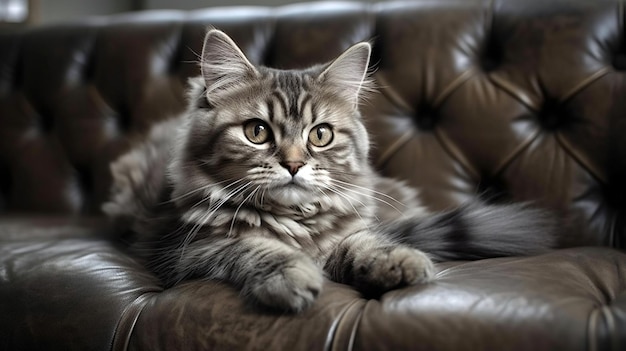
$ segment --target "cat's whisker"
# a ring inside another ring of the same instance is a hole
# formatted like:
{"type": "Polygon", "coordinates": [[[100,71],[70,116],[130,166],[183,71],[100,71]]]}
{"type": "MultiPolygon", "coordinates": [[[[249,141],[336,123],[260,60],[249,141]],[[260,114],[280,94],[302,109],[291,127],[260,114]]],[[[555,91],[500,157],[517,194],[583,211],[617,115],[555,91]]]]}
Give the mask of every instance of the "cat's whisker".
{"type": "Polygon", "coordinates": [[[329,195],[325,193],[321,186],[315,186],[315,187],[323,196],[327,198],[330,203],[332,203],[332,199],[329,195]]]}
{"type": "Polygon", "coordinates": [[[239,186],[230,192],[222,199],[215,205],[210,206],[209,209],[210,212],[202,216],[200,221],[195,223],[194,227],[191,230],[186,236],[182,243],[181,248],[181,260],[184,255],[186,247],[191,243],[197,234],[207,223],[216,212],[227,202],[233,197],[239,193],[245,190],[252,182],[247,183],[239,186]]]}
{"type": "MultiPolygon", "coordinates": [[[[218,182],[211,183],[206,185],[192,190],[184,194],[180,195],[176,197],[173,197],[166,201],[162,202],[162,204],[175,202],[179,200],[201,191],[206,190],[216,185],[218,185],[229,182],[233,180],[234,179],[230,178],[225,180],[218,182]]],[[[224,189],[228,188],[233,185],[242,181],[244,179],[238,179],[233,182],[225,187],[224,188],[224,189]]],[[[202,202],[206,200],[206,198],[200,201],[201,202],[202,202]]]]}
{"type": "Polygon", "coordinates": [[[244,191],[252,182],[249,181],[248,183],[241,185],[228,193],[216,204],[212,204],[209,208],[210,213],[209,214],[210,217],[213,214],[234,196],[244,191]]]}
{"type": "Polygon", "coordinates": [[[260,185],[259,185],[240,203],[236,210],[232,220],[231,223],[227,237],[231,236],[235,221],[236,221],[237,217],[238,214],[242,206],[252,197],[256,194],[261,187],[260,185]]]}
{"type": "MultiPolygon", "coordinates": [[[[337,184],[332,185],[337,189],[335,190],[349,191],[357,195],[359,195],[367,198],[371,198],[373,197],[368,194],[356,191],[352,190],[354,189],[349,189],[337,184]]],[[[380,219],[375,215],[372,217],[378,222],[380,222],[380,219]]],[[[366,205],[361,201],[358,202],[363,206],[361,207],[368,207],[370,206],[366,205]]],[[[348,195],[344,193],[346,196],[348,195]]]]}
{"type": "Polygon", "coordinates": [[[346,187],[339,184],[334,184],[334,186],[338,187],[346,191],[349,191],[362,196],[367,197],[380,202],[390,207],[402,215],[405,213],[399,209],[392,204],[371,194],[370,194],[346,187]]]}
{"type": "Polygon", "coordinates": [[[201,63],[202,61],[202,55],[194,50],[191,46],[186,46],[189,51],[197,58],[197,61],[191,61],[194,63],[201,63]]]}
{"type": "Polygon", "coordinates": [[[377,195],[383,196],[384,197],[404,207],[408,207],[405,204],[400,201],[389,195],[368,187],[361,186],[346,182],[336,179],[330,179],[334,182],[339,183],[343,185],[350,186],[368,191],[377,195]]]}
{"type": "Polygon", "coordinates": [[[263,187],[263,188],[260,194],[259,203],[259,208],[263,208],[264,204],[264,201],[266,193],[268,189],[267,187],[263,187]]]}
{"type": "Polygon", "coordinates": [[[184,194],[180,195],[176,197],[173,197],[165,201],[161,202],[161,204],[172,203],[173,203],[179,200],[187,197],[198,192],[205,190],[211,187],[212,185],[213,184],[208,184],[208,185],[197,188],[190,191],[184,194]]]}
{"type": "Polygon", "coordinates": [[[261,208],[263,208],[264,201],[267,190],[267,188],[265,187],[262,192],[261,196],[260,201],[261,208]]]}
{"type": "Polygon", "coordinates": [[[351,198],[349,195],[345,194],[338,189],[337,189],[327,186],[326,189],[345,199],[352,208],[353,209],[355,213],[363,223],[366,229],[371,229],[368,223],[361,215],[352,202],[351,199],[357,201],[362,205],[364,206],[364,205],[361,201],[351,198]]]}
{"type": "MultiPolygon", "coordinates": [[[[343,192],[342,190],[348,190],[350,189],[345,189],[340,186],[336,184],[333,184],[331,188],[331,186],[326,186],[325,188],[332,191],[333,190],[338,191],[340,194],[337,195],[341,195],[345,198],[348,198],[359,203],[362,207],[367,207],[367,205],[360,200],[349,195],[343,192]]],[[[354,192],[358,195],[363,195],[358,193],[354,192]]]]}
{"type": "MultiPolygon", "coordinates": [[[[201,199],[195,204],[190,208],[191,210],[195,209],[208,200],[210,201],[210,195],[207,195],[201,199]]],[[[239,183],[245,179],[240,179],[233,182],[222,188],[222,190],[225,190],[239,183]]],[[[214,183],[211,185],[215,185],[219,183],[214,183]]],[[[211,206],[209,206],[209,210],[211,210],[211,206]]],[[[228,193],[226,196],[228,197],[228,193]]]]}

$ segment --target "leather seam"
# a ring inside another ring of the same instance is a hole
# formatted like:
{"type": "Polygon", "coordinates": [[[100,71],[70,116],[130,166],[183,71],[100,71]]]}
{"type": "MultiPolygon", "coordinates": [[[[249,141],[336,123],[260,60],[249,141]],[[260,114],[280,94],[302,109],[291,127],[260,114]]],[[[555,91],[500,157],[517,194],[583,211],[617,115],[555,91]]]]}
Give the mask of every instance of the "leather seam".
{"type": "Polygon", "coordinates": [[[122,312],[114,331],[114,333],[110,349],[113,351],[124,351],[128,350],[129,343],[135,327],[141,313],[150,300],[159,293],[154,291],[152,292],[147,292],[140,295],[131,302],[127,306],[122,312]],[[123,329],[123,324],[129,324],[123,329]]]}
{"type": "Polygon", "coordinates": [[[611,351],[612,350],[619,351],[620,349],[618,340],[616,340],[617,331],[615,325],[615,320],[611,310],[609,306],[603,306],[600,311],[601,311],[607,330],[607,336],[611,351]]]}
{"type": "Polygon", "coordinates": [[[609,351],[610,350],[620,351],[619,340],[616,339],[617,332],[615,319],[610,306],[608,305],[604,305],[592,310],[589,319],[587,330],[587,339],[588,337],[587,348],[590,351],[597,351],[604,347],[601,346],[607,346],[609,351]],[[601,333],[599,329],[602,328],[606,329],[606,333],[601,333]]]}
{"type": "Polygon", "coordinates": [[[349,351],[353,351],[356,338],[357,330],[358,332],[358,327],[361,323],[364,313],[366,307],[371,300],[363,304],[363,305],[355,319],[350,335],[349,342],[347,346],[347,350],[349,351]]]}
{"type": "Polygon", "coordinates": [[[598,349],[597,335],[598,325],[598,309],[593,309],[590,314],[587,326],[587,349],[590,351],[597,351],[598,349]]]}
{"type": "Polygon", "coordinates": [[[363,315],[363,312],[365,304],[362,299],[358,299],[346,307],[336,319],[332,326],[329,334],[324,345],[324,351],[341,350],[346,350],[350,351],[354,349],[354,343],[356,336],[356,331],[363,315]],[[347,343],[343,340],[347,338],[340,336],[340,331],[346,329],[350,330],[347,339],[347,343]],[[347,326],[342,328],[343,324],[348,324],[347,326]],[[343,344],[339,344],[343,341],[343,344]]]}
{"type": "Polygon", "coordinates": [[[337,338],[338,331],[342,322],[348,318],[349,311],[354,307],[362,301],[358,300],[353,302],[343,309],[342,311],[331,326],[328,337],[326,339],[324,347],[326,351],[334,350],[335,343],[337,338]]]}

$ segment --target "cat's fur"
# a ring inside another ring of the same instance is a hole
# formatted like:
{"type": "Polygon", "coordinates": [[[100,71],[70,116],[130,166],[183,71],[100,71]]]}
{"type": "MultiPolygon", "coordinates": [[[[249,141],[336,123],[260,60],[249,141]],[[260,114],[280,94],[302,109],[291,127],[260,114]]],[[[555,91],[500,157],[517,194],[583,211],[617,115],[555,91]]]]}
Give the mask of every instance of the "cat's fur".
{"type": "Polygon", "coordinates": [[[521,205],[493,206],[470,204],[448,212],[432,214],[421,206],[416,192],[400,182],[382,177],[374,172],[368,160],[370,142],[358,109],[359,101],[369,88],[367,72],[371,48],[368,43],[357,43],[331,63],[302,70],[287,71],[253,66],[229,37],[219,30],[210,30],[206,37],[201,60],[202,77],[191,81],[188,110],[182,116],[156,126],[145,140],[111,165],[114,182],[111,201],[103,206],[107,214],[124,222],[137,237],[136,251],[167,286],[189,278],[221,279],[233,283],[252,301],[283,310],[299,311],[311,305],[322,288],[324,274],[334,280],[356,286],[366,292],[377,292],[429,281],[433,275],[432,260],[467,259],[540,253],[552,245],[553,222],[541,211],[521,205]]]}

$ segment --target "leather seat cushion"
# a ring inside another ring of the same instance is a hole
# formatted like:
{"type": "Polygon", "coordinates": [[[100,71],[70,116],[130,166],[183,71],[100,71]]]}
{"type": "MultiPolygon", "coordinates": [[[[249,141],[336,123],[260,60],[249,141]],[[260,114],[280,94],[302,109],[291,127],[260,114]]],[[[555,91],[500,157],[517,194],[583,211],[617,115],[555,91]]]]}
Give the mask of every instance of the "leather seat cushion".
{"type": "Polygon", "coordinates": [[[0,318],[0,330],[8,330],[13,338],[0,341],[1,349],[92,349],[96,344],[103,349],[121,349],[128,345],[132,349],[171,350],[211,349],[216,345],[250,349],[293,349],[306,345],[311,348],[404,349],[499,349],[584,349],[599,342],[626,342],[601,338],[626,327],[626,254],[611,248],[579,248],[560,250],[537,257],[492,259],[472,262],[439,263],[437,278],[431,283],[388,292],[379,299],[365,299],[351,287],[328,281],[315,307],[299,315],[272,313],[244,303],[237,290],[225,283],[206,281],[190,281],[163,292],[156,278],[108,239],[101,220],[89,219],[46,218],[14,218],[2,221],[0,228],[0,268],[0,297],[3,301],[1,314],[11,318],[0,318]]]}

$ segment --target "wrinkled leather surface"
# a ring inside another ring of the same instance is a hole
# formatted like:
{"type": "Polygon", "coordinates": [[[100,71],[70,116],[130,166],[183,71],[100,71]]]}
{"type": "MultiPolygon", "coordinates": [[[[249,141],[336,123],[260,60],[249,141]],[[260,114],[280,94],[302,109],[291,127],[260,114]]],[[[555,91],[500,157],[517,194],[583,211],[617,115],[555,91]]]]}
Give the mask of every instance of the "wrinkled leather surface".
{"type": "MultiPolygon", "coordinates": [[[[297,349],[307,346],[311,349],[402,350],[582,350],[595,345],[598,340],[588,340],[587,335],[616,334],[626,326],[623,322],[624,307],[611,304],[626,287],[626,281],[615,272],[626,272],[626,255],[606,248],[586,248],[569,250],[533,258],[506,258],[459,264],[440,270],[435,283],[389,292],[379,300],[365,300],[348,287],[329,282],[314,308],[297,317],[253,313],[240,302],[235,291],[218,283],[191,282],[161,294],[152,301],[140,316],[131,350],[196,350],[222,348],[271,349],[297,349]],[[172,331],[170,326],[179,325],[180,318],[194,321],[183,328],[172,331]]],[[[623,337],[614,341],[620,346],[625,341],[623,337]]]]}
{"type": "Polygon", "coordinates": [[[270,8],[256,7],[134,13],[18,32],[0,32],[0,214],[0,350],[153,350],[276,349],[373,350],[622,350],[626,348],[626,254],[619,250],[625,248],[626,188],[626,79],[626,48],[623,0],[421,0],[372,4],[329,2],[270,8]],[[352,288],[328,281],[317,305],[302,315],[279,315],[243,304],[236,290],[224,283],[192,281],[162,292],[156,279],[125,253],[98,211],[111,183],[107,164],[125,150],[155,122],[183,110],[186,79],[199,73],[196,64],[206,26],[210,24],[231,34],[254,63],[284,68],[302,67],[329,60],[355,41],[372,40],[374,77],[381,91],[362,106],[375,143],[373,159],[380,171],[420,187],[428,207],[441,210],[478,196],[491,201],[531,200],[574,219],[579,230],[570,232],[571,240],[604,246],[565,249],[541,256],[439,264],[439,276],[432,284],[393,291],[376,300],[366,300],[352,288]]]}
{"type": "Polygon", "coordinates": [[[135,304],[148,293],[160,291],[157,279],[131,258],[115,247],[102,229],[106,227],[106,221],[91,218],[81,219],[38,217],[27,218],[3,218],[0,222],[0,317],[0,350],[110,350],[113,343],[118,325],[128,328],[136,309],[135,304]]]}
{"type": "MultiPolygon", "coordinates": [[[[0,329],[10,337],[0,340],[1,349],[10,350],[24,349],[71,350],[104,349],[156,350],[271,349],[394,350],[401,349],[424,350],[529,350],[619,350],[625,343],[626,314],[625,295],[626,254],[609,248],[574,248],[536,257],[495,259],[472,262],[440,263],[436,280],[430,284],[389,292],[377,300],[367,300],[350,287],[328,281],[315,307],[299,315],[281,315],[245,304],[234,287],[218,282],[192,281],[162,292],[154,277],[105,239],[92,233],[102,227],[102,223],[77,224],[57,219],[57,225],[51,227],[48,220],[21,224],[23,234],[56,231],[46,239],[36,234],[28,239],[8,239],[0,241],[0,263],[3,268],[0,287],[0,312],[9,318],[0,318],[0,329]]],[[[0,228],[4,234],[13,230],[0,228]]]]}

